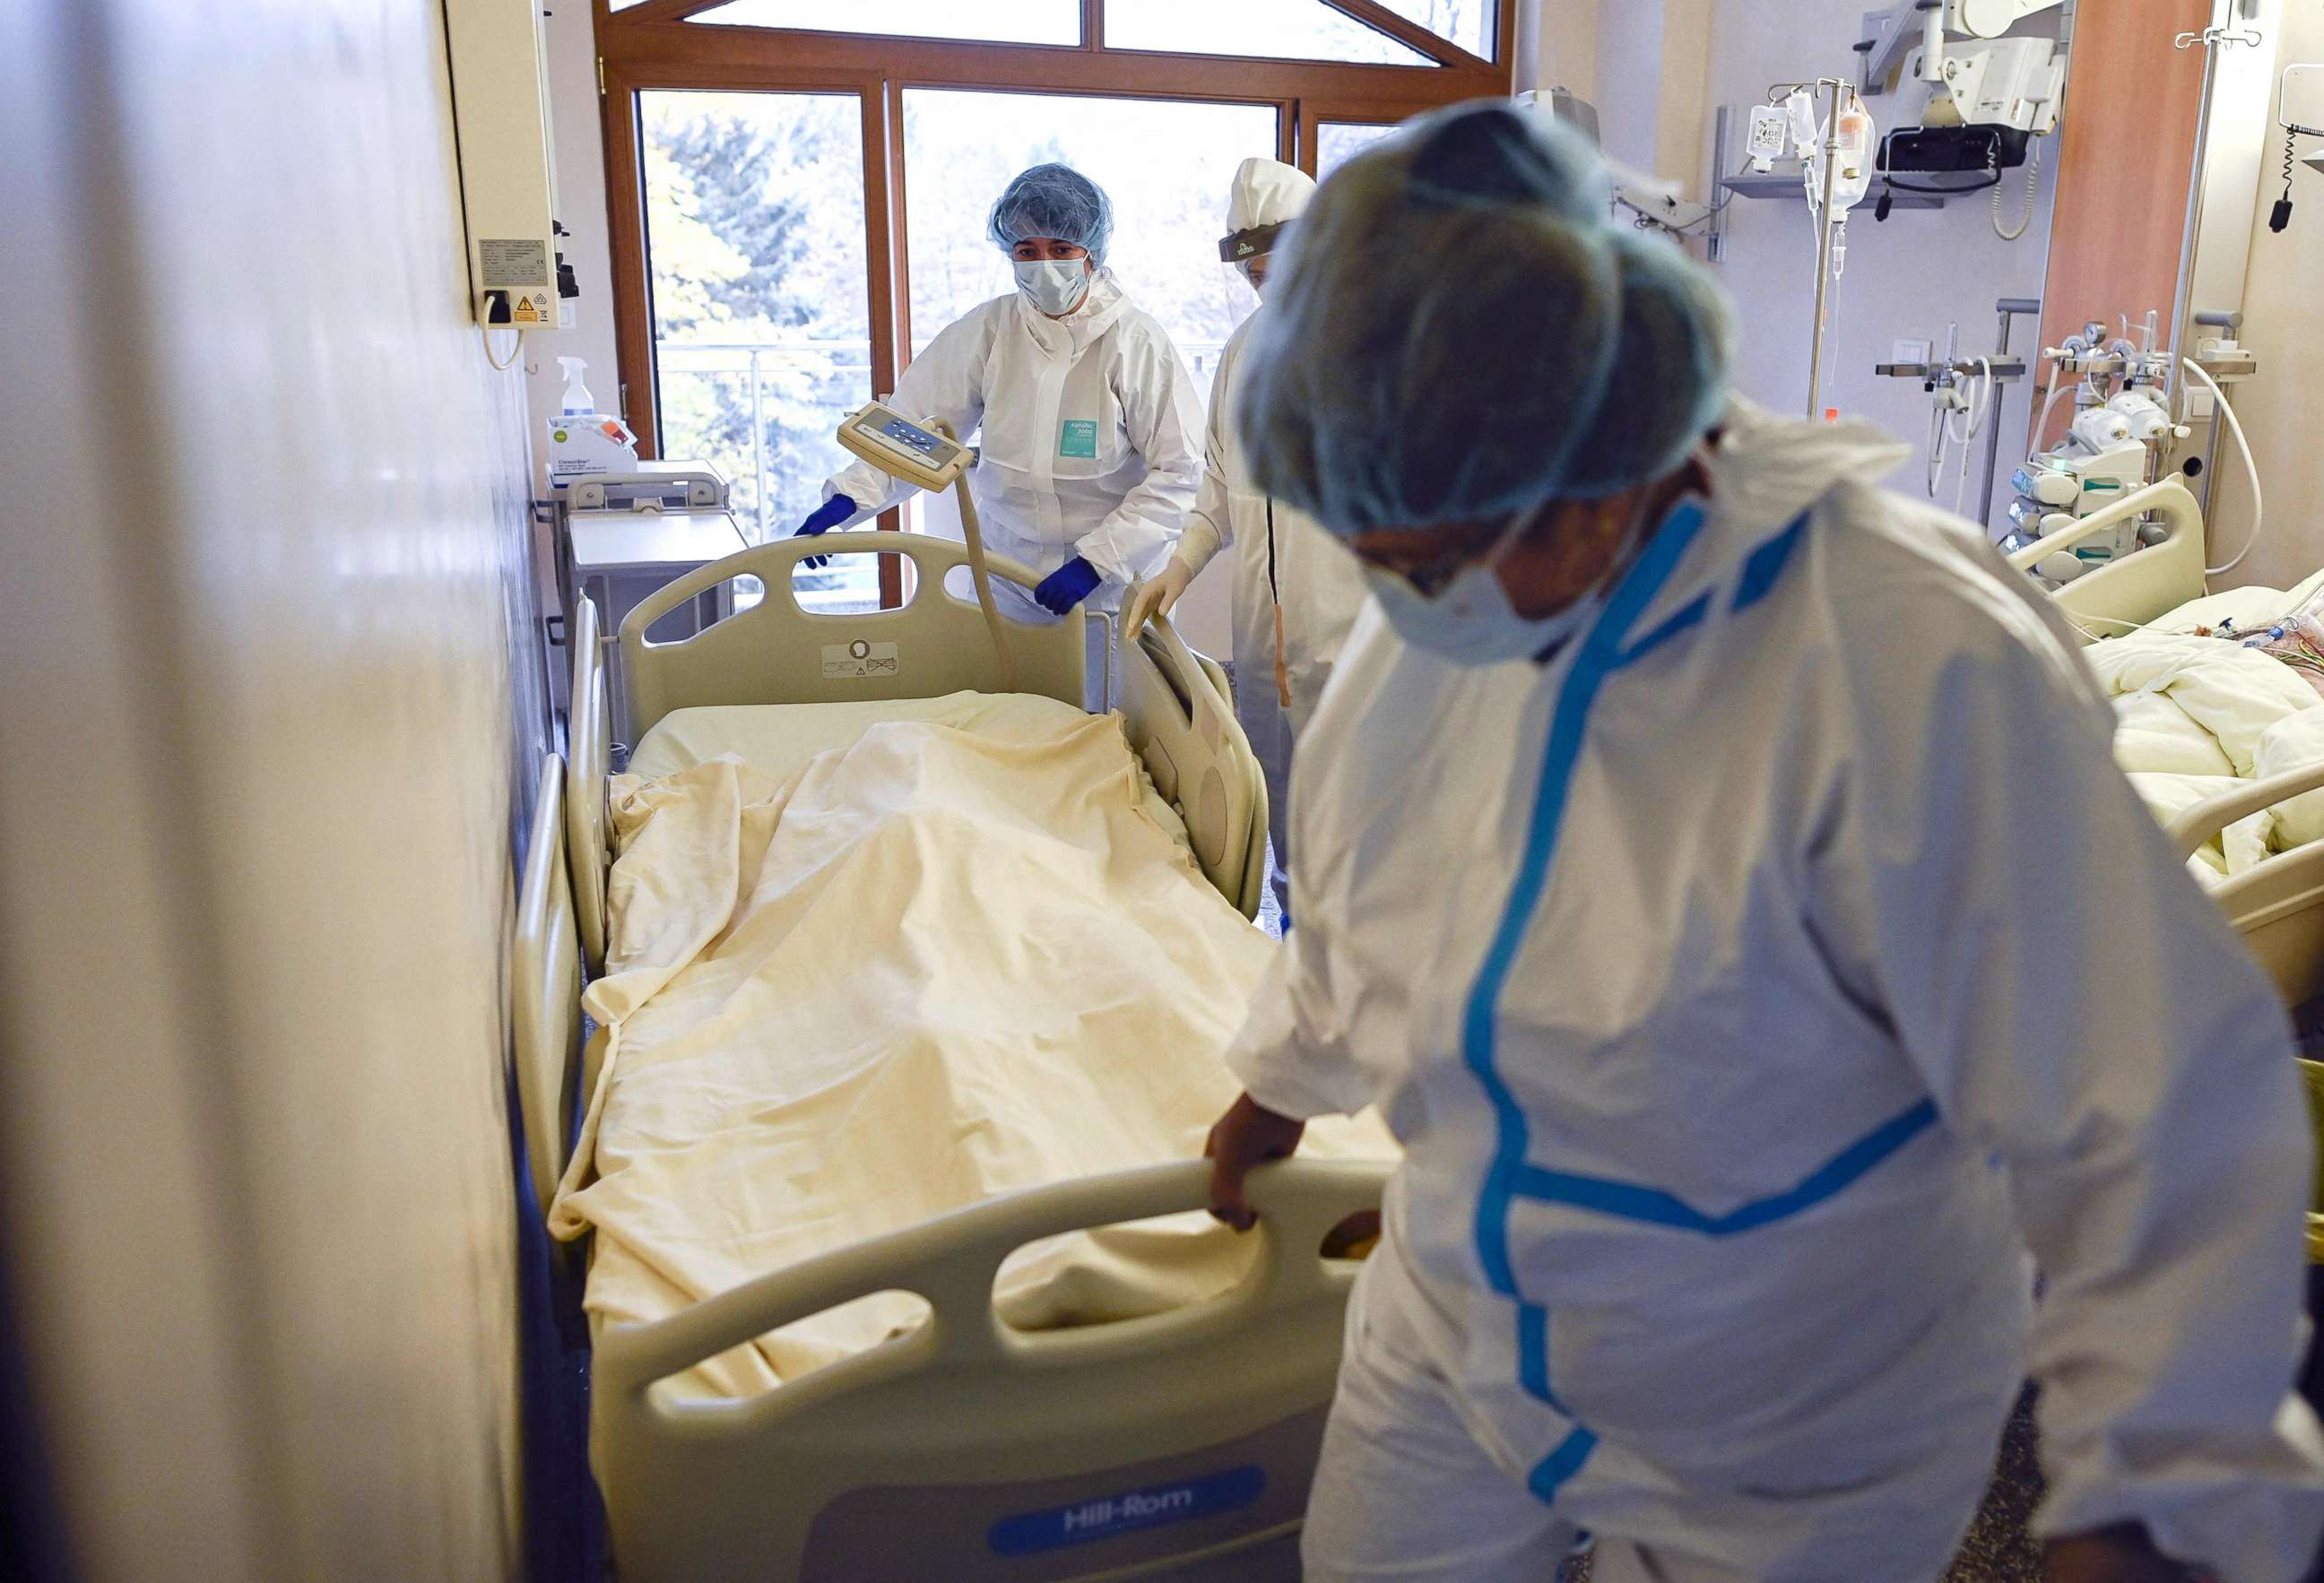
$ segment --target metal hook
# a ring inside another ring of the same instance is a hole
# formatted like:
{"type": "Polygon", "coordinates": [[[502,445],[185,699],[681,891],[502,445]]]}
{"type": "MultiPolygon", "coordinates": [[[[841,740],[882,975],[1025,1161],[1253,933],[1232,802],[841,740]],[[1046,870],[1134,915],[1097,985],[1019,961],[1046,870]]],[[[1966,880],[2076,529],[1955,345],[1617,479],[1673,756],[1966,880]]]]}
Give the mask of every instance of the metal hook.
{"type": "Polygon", "coordinates": [[[2183,32],[2174,36],[2173,48],[2183,51],[2200,43],[2207,49],[2218,45],[2241,45],[2256,47],[2263,42],[2263,36],[2255,32],[2233,28],[2209,27],[2200,32],[2183,32]]]}

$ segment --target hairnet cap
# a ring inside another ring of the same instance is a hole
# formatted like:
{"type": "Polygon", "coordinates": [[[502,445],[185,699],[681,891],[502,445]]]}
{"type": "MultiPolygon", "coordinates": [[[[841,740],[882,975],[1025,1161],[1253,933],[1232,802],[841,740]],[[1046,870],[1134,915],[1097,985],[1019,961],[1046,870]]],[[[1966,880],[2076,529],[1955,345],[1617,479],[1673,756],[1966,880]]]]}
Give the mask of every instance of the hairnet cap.
{"type": "Polygon", "coordinates": [[[1012,179],[991,209],[989,229],[992,240],[1006,253],[1028,238],[1052,238],[1084,247],[1097,264],[1104,263],[1112,231],[1112,212],[1105,193],[1094,182],[1069,166],[1054,162],[1033,166],[1012,179]]]}
{"type": "Polygon", "coordinates": [[[1278,257],[1267,308],[1247,354],[1236,419],[1257,482],[1340,533],[1489,520],[1556,496],[1604,497],[1669,472],[1716,417],[1725,394],[1732,332],[1726,300],[1708,275],[1675,247],[1611,223],[1606,207],[1610,187],[1598,157],[1576,133],[1496,101],[1435,111],[1361,153],[1323,181],[1278,257]]]}

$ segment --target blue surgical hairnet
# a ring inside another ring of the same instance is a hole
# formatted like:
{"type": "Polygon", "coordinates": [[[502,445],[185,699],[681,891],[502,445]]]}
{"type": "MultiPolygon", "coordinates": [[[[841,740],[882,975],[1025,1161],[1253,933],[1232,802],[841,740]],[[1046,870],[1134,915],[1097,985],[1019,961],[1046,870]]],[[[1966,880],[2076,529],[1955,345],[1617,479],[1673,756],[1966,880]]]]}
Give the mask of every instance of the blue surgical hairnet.
{"type": "Polygon", "coordinates": [[[1266,306],[1244,362],[1236,422],[1257,482],[1339,533],[1489,520],[1556,497],[1605,497],[1668,473],[1716,419],[1724,400],[1733,334],[1726,299],[1706,273],[1674,246],[1610,221],[1610,181],[1596,154],[1577,134],[1498,101],[1435,111],[1358,155],[1324,181],[1277,258],[1266,306]]]}
{"type": "Polygon", "coordinates": [[[991,238],[1005,253],[1027,238],[1047,237],[1084,246],[1096,264],[1104,264],[1114,224],[1110,202],[1101,187],[1068,165],[1051,162],[1031,167],[1012,179],[991,209],[989,229],[991,238]]]}

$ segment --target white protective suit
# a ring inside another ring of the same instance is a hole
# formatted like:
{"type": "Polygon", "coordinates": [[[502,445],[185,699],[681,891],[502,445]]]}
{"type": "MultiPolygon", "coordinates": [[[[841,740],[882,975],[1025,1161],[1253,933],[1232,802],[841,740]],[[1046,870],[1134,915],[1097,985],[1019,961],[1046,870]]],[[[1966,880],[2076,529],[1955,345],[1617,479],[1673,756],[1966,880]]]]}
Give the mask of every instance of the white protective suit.
{"type": "Polygon", "coordinates": [[[2109,759],[2110,714],[2048,604],[1950,517],[1868,486],[1906,455],[1873,431],[1776,421],[1738,408],[1712,447],[1709,499],[1674,509],[1607,593],[1581,636],[1545,662],[1459,668],[1398,642],[1374,609],[1360,619],[1305,740],[1295,817],[1301,916],[1229,1057],[1258,1103],[1297,1118],[1378,1105],[1408,1153],[1390,1188],[1388,1238],[1364,1275],[1307,1531],[1311,1578],[1532,1577],[1582,1528],[1668,1578],[1927,1579],[1940,1573],[1973,1512],[2019,1379],[2039,1379],[2048,1534],[2140,1520],[2163,1549],[2238,1583],[2297,1578],[2324,1533],[2324,1440],[2290,1386],[2297,1361],[2310,1144],[2284,1018],[2258,971],[2109,759]]]}
{"type": "MultiPolygon", "coordinates": [[[[1232,548],[1231,603],[1237,716],[1265,774],[1279,902],[1288,907],[1286,877],[1290,862],[1288,809],[1293,745],[1320,698],[1333,660],[1367,594],[1359,567],[1309,517],[1268,497],[1252,481],[1232,419],[1239,363],[1265,308],[1264,301],[1231,335],[1221,355],[1213,386],[1204,474],[1197,502],[1175,556],[1196,575],[1225,548],[1232,548]]],[[[1304,209],[1315,184],[1305,172],[1276,161],[1255,158],[1243,161],[1231,185],[1227,225],[1230,235],[1289,223],[1304,209]]]]}
{"type": "MultiPolygon", "coordinates": [[[[980,449],[970,478],[987,548],[1045,576],[1078,554],[1106,578],[1085,603],[1091,610],[1117,610],[1125,585],[1157,570],[1175,543],[1201,478],[1201,403],[1168,336],[1153,318],[1130,302],[1109,270],[1099,270],[1081,310],[1061,320],[1046,318],[1015,293],[983,304],[942,331],[899,377],[891,405],[911,418],[942,418],[980,449]]],[[[860,507],[849,527],[899,502],[910,487],[861,460],[825,481],[824,499],[844,492],[860,507]]],[[[1012,585],[995,580],[994,592],[1012,617],[1039,624],[1056,620],[1012,585]]]]}

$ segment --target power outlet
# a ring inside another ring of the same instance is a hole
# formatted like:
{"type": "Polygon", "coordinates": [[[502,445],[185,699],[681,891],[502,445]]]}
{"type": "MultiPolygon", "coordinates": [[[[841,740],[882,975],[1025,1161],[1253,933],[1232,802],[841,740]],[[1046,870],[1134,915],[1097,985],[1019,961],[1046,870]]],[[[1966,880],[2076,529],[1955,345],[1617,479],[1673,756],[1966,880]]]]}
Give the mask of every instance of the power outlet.
{"type": "Polygon", "coordinates": [[[1897,364],[1914,364],[1925,365],[1931,358],[1932,343],[1928,340],[1896,339],[1892,344],[1892,362],[1897,364]]]}

